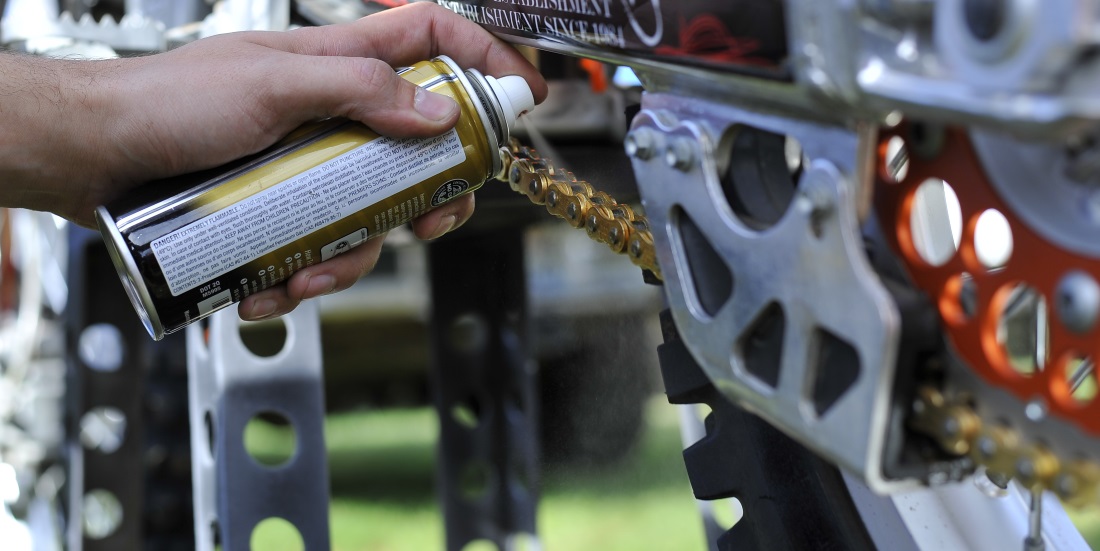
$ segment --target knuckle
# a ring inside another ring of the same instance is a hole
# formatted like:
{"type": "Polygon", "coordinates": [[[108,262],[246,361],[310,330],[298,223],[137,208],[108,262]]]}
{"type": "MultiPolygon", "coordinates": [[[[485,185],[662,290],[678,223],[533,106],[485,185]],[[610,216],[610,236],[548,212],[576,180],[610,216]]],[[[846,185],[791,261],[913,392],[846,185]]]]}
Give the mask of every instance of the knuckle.
{"type": "Polygon", "coordinates": [[[390,66],[381,60],[370,58],[365,58],[360,61],[357,73],[358,85],[362,87],[367,93],[379,92],[383,92],[388,90],[395,85],[396,74],[390,66]]]}

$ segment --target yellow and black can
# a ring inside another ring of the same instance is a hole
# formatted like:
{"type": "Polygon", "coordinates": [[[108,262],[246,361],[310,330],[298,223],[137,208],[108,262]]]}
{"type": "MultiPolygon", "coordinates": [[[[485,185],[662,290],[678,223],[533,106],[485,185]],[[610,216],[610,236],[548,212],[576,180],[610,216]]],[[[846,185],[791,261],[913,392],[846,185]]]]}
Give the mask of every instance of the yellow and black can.
{"type": "Polygon", "coordinates": [[[157,340],[254,293],[287,281],[296,271],[331,258],[478,187],[501,170],[500,148],[506,141],[517,117],[533,107],[532,92],[520,76],[509,76],[498,79],[458,67],[451,59],[442,56],[398,70],[398,74],[419,87],[454,98],[462,110],[456,127],[438,137],[399,139],[380,136],[361,123],[342,119],[330,119],[302,127],[266,151],[211,170],[150,183],[95,211],[98,225],[126,291],[149,333],[157,340]]]}

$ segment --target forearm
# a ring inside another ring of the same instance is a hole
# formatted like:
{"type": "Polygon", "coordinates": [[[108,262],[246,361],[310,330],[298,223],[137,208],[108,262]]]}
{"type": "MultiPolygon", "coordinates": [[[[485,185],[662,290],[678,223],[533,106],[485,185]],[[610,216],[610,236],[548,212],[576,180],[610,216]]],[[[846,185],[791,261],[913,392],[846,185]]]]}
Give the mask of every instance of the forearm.
{"type": "Polygon", "coordinates": [[[101,181],[112,158],[102,133],[109,126],[104,123],[112,109],[109,98],[105,98],[100,84],[115,72],[119,61],[81,61],[48,59],[3,52],[0,56],[0,205],[50,211],[70,217],[88,215],[76,211],[93,188],[105,186],[101,181]]]}

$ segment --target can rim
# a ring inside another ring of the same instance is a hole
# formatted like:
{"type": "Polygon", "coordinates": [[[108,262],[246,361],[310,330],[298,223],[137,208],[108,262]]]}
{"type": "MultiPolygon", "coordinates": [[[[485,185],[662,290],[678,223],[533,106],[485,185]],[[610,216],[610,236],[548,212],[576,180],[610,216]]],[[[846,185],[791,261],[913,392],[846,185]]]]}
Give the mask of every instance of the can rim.
{"type": "Polygon", "coordinates": [[[124,239],[113,218],[105,206],[98,206],[95,211],[95,218],[113,264],[125,290],[143,325],[154,340],[160,340],[167,334],[157,312],[150,293],[139,271],[136,263],[128,252],[124,239]]]}
{"type": "MultiPolygon", "coordinates": [[[[467,77],[467,73],[450,57],[442,54],[435,57],[434,59],[444,63],[454,72],[456,77],[464,88],[467,94],[476,96],[476,89],[467,77]]],[[[490,118],[479,101],[471,101],[471,103],[481,119],[481,123],[486,134],[487,142],[491,145],[495,144],[494,151],[499,150],[503,145],[489,122],[490,118]]],[[[491,174],[496,174],[500,173],[503,167],[503,161],[498,153],[490,155],[493,165],[491,174]]]]}

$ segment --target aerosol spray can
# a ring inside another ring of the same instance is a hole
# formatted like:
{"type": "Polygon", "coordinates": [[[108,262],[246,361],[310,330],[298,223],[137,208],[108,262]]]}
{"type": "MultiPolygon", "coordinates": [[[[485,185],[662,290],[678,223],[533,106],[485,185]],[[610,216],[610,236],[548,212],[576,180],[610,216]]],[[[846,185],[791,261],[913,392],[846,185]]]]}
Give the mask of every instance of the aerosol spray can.
{"type": "Polygon", "coordinates": [[[297,271],[339,254],[478,187],[501,170],[499,147],[505,143],[518,116],[534,107],[532,93],[522,77],[509,76],[498,79],[458,67],[452,60],[444,56],[397,71],[402,77],[423,88],[454,98],[462,110],[455,128],[436,138],[397,139],[381,137],[359,122],[332,119],[300,128],[271,149],[219,168],[145,185],[96,213],[97,222],[126,291],[149,333],[157,340],[250,295],[286,281],[297,271]]]}

